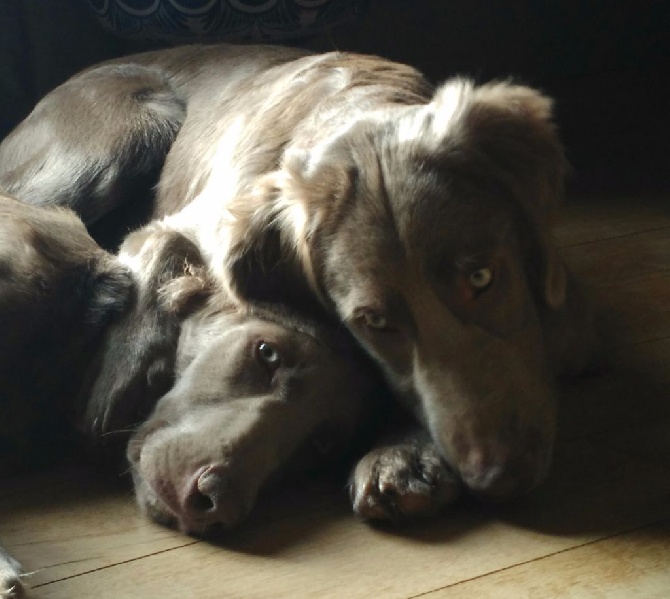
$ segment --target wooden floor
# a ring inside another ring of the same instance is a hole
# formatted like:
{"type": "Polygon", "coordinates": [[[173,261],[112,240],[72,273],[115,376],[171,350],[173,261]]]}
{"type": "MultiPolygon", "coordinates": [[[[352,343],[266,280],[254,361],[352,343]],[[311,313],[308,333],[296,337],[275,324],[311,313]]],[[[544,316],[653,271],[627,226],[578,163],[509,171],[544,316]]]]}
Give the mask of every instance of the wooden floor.
{"type": "Polygon", "coordinates": [[[234,533],[222,547],[195,540],[151,524],[137,514],[129,491],[120,491],[81,472],[62,472],[20,481],[0,491],[0,542],[32,572],[28,579],[37,598],[81,599],[176,599],[305,597],[476,598],[670,598],[670,196],[653,198],[593,198],[569,203],[556,235],[566,260],[591,284],[609,331],[610,362],[605,372],[581,380],[563,392],[560,433],[554,470],[549,482],[531,497],[501,508],[461,505],[438,520],[399,530],[370,527],[351,516],[343,490],[324,484],[275,494],[244,529],[234,533]]]}

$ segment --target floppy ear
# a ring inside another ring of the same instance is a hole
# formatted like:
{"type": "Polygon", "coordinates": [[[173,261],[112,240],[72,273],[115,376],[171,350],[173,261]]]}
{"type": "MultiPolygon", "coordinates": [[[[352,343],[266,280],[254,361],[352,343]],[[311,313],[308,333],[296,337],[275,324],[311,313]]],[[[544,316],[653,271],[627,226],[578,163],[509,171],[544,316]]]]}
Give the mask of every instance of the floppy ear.
{"type": "Polygon", "coordinates": [[[351,168],[334,154],[334,144],[327,147],[310,150],[291,149],[285,157],[281,169],[264,177],[249,196],[238,199],[229,209],[235,220],[231,228],[231,241],[226,257],[226,268],[228,283],[232,292],[247,301],[285,303],[309,313],[322,314],[328,300],[322,292],[314,250],[317,232],[327,218],[330,206],[346,195],[351,188],[352,179],[351,168]]]}
{"type": "Polygon", "coordinates": [[[550,231],[557,209],[562,199],[567,162],[552,119],[552,101],[532,88],[503,82],[476,87],[468,80],[456,79],[448,82],[438,89],[427,111],[429,137],[438,148],[452,157],[457,156],[481,169],[481,174],[494,177],[521,208],[530,230],[536,238],[535,248],[542,254],[542,263],[539,267],[540,292],[547,304],[554,309],[561,308],[565,299],[567,278],[563,264],[553,246],[550,231]]]}
{"type": "Polygon", "coordinates": [[[100,261],[94,268],[90,282],[90,295],[85,314],[85,321],[96,330],[104,328],[114,319],[125,312],[134,295],[134,283],[132,273],[114,257],[110,255],[108,259],[100,261]]]}
{"type": "Polygon", "coordinates": [[[88,433],[97,436],[133,425],[150,411],[159,397],[169,390],[173,383],[175,357],[181,323],[190,310],[209,292],[209,283],[202,258],[196,246],[181,234],[151,225],[127,237],[120,251],[120,259],[131,267],[134,277],[134,294],[130,308],[108,327],[94,366],[88,376],[86,408],[83,425],[88,433]]]}

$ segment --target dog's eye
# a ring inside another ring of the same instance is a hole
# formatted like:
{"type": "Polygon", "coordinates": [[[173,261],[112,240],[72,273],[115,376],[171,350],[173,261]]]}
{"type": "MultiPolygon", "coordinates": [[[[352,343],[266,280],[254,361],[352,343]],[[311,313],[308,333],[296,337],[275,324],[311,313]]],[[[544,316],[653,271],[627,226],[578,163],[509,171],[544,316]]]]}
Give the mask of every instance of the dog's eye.
{"type": "Polygon", "coordinates": [[[377,312],[371,311],[366,311],[361,313],[360,317],[365,325],[371,329],[380,330],[386,329],[388,325],[386,317],[382,314],[377,312]]]}
{"type": "Polygon", "coordinates": [[[274,344],[263,341],[259,341],[256,345],[256,355],[258,359],[272,369],[277,369],[281,363],[281,356],[279,351],[274,344]]]}
{"type": "Polygon", "coordinates": [[[490,285],[493,280],[493,273],[492,268],[482,268],[472,272],[469,276],[469,282],[472,287],[479,291],[483,291],[485,289],[490,285]]]}

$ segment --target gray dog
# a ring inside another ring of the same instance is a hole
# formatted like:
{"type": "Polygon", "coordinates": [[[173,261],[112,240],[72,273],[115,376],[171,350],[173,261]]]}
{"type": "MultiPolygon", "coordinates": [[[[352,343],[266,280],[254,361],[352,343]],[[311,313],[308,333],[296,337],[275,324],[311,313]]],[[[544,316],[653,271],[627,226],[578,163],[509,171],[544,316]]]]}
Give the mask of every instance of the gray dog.
{"type": "MultiPolygon", "coordinates": [[[[284,472],[327,463],[344,455],[373,405],[368,400],[377,382],[360,351],[339,328],[314,322],[278,307],[259,309],[234,300],[210,280],[198,248],[181,234],[158,226],[145,228],[127,237],[117,257],[99,248],[71,210],[30,206],[0,193],[0,464],[3,476],[44,462],[59,449],[66,450],[68,437],[76,428],[98,442],[106,434],[134,430],[127,447],[139,507],[154,519],[198,535],[236,525],[249,514],[261,489],[284,472]]],[[[19,565],[0,549],[0,597],[23,597],[19,565]]]]}
{"type": "Polygon", "coordinates": [[[377,448],[358,464],[351,479],[354,510],[367,518],[428,514],[453,500],[463,486],[478,495],[496,500],[528,491],[544,479],[550,466],[556,423],[554,375],[583,369],[591,352],[594,335],[588,308],[553,246],[550,228],[562,195],[565,159],[551,119],[551,101],[530,88],[503,82],[477,86],[465,79],[450,80],[434,90],[415,69],[374,57],[336,53],[313,55],[297,50],[269,47],[191,46],[128,57],[87,70],[50,93],[0,147],[0,185],[29,202],[47,201],[75,208],[89,224],[104,220],[129,197],[149,197],[149,185],[158,183],[149,215],[196,243],[216,281],[238,298],[292,303],[338,317],[378,365],[398,399],[413,412],[423,428],[377,448]]]}

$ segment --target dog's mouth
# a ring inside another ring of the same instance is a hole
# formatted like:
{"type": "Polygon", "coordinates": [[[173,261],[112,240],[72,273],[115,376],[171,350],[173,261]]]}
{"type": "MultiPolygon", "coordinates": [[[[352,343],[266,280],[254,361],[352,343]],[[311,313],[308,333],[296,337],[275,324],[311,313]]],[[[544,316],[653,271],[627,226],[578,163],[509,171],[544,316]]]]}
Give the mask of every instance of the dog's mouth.
{"type": "MultiPolygon", "coordinates": [[[[455,462],[459,476],[471,494],[481,500],[494,503],[504,500],[511,499],[527,494],[541,484],[548,475],[552,456],[552,444],[539,441],[540,437],[537,433],[529,436],[534,441],[525,443],[520,440],[513,444],[496,443],[489,437],[488,444],[481,442],[463,445],[457,453],[457,458],[449,461],[455,462]]],[[[518,438],[523,439],[523,435],[518,432],[518,438]]]]}

